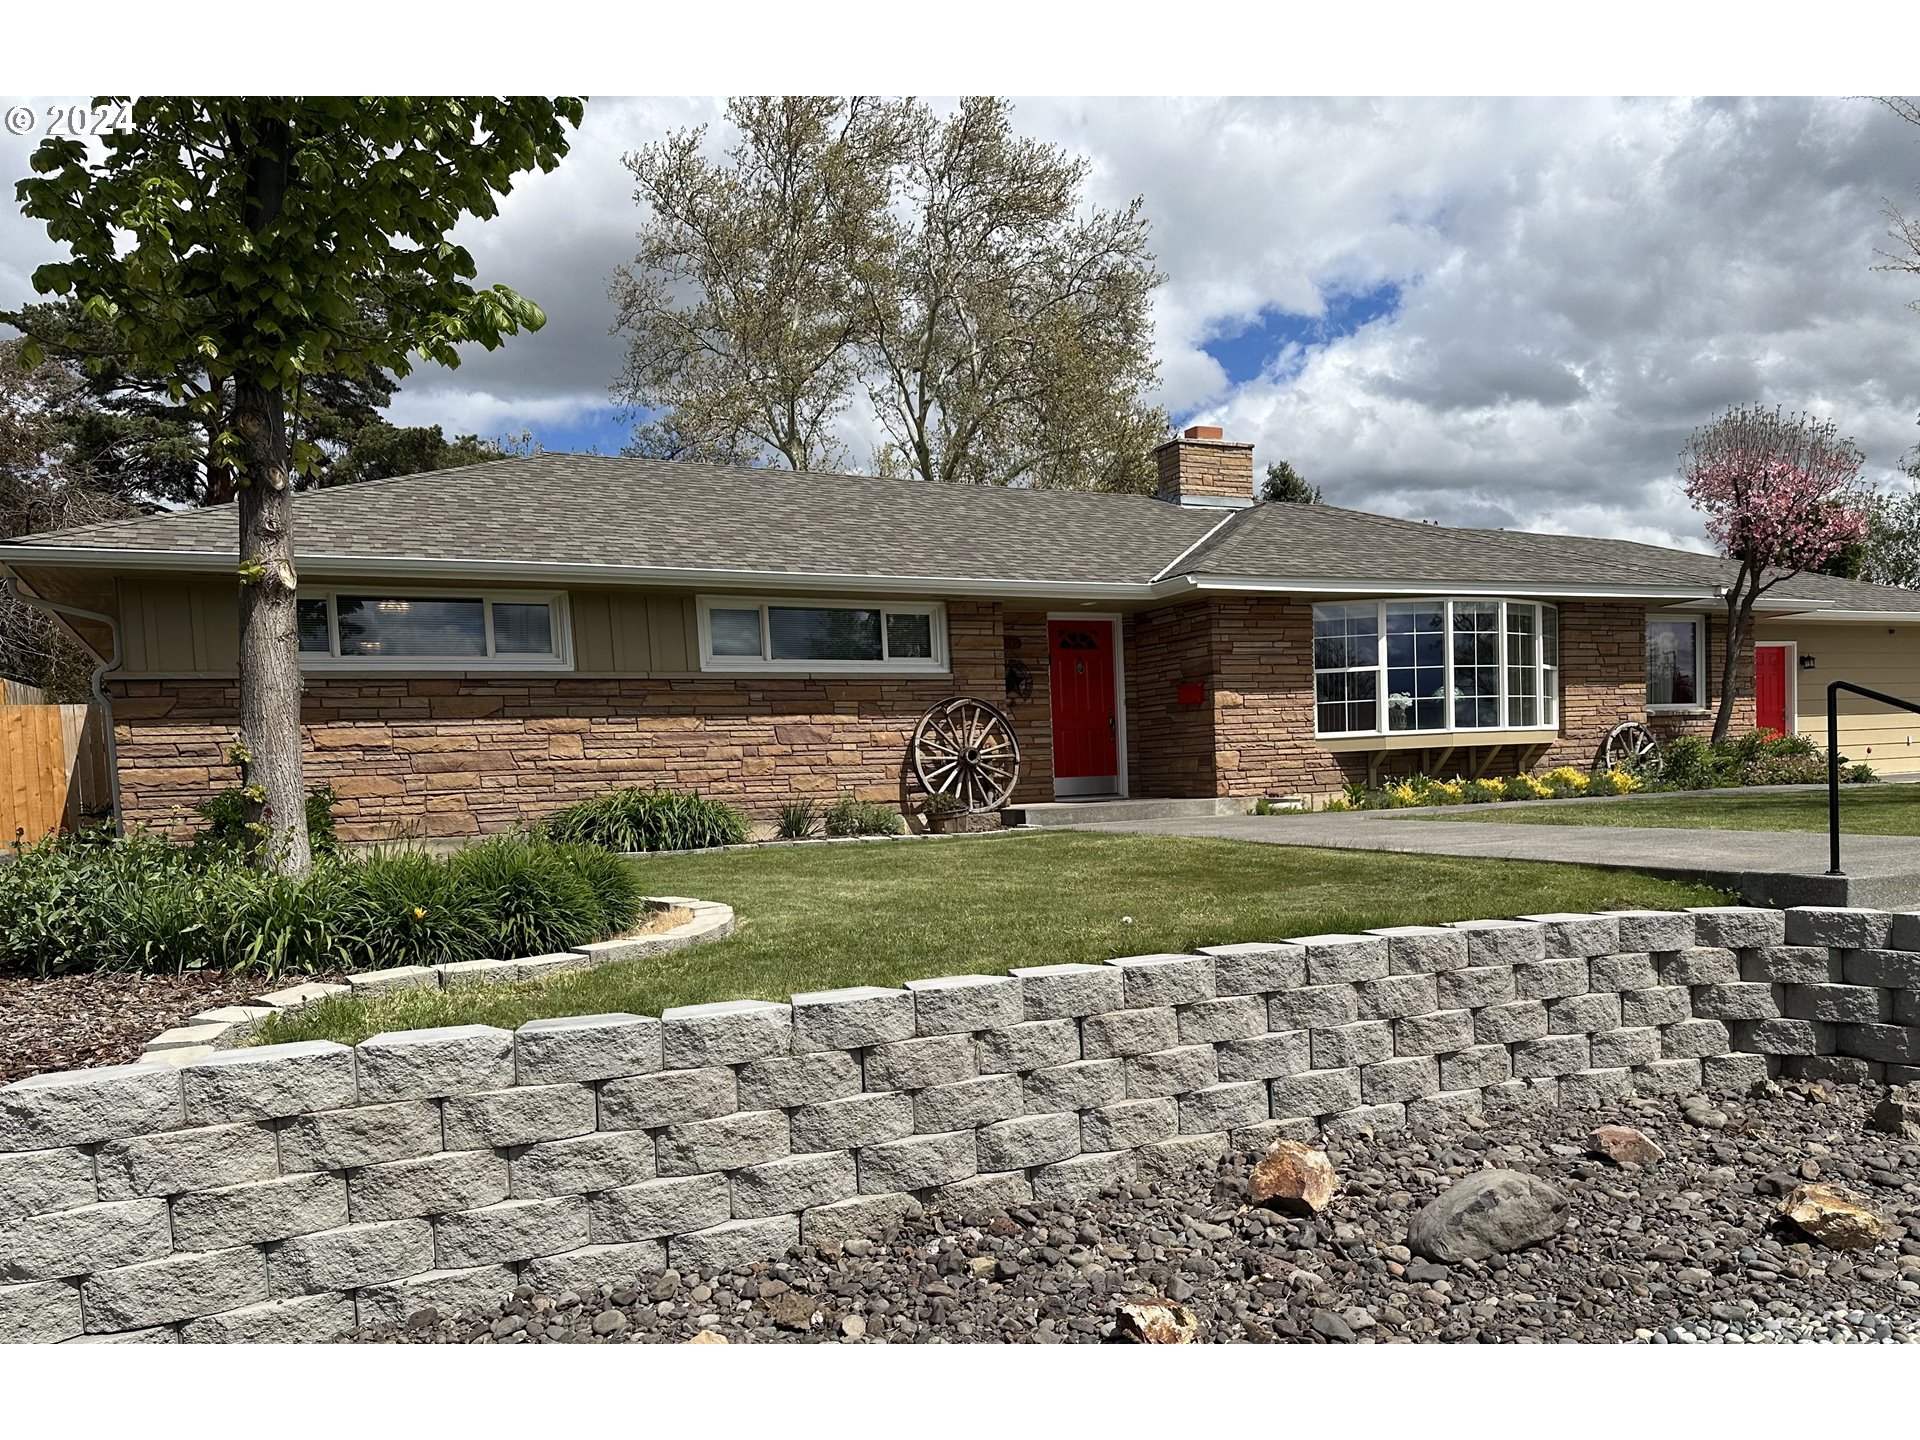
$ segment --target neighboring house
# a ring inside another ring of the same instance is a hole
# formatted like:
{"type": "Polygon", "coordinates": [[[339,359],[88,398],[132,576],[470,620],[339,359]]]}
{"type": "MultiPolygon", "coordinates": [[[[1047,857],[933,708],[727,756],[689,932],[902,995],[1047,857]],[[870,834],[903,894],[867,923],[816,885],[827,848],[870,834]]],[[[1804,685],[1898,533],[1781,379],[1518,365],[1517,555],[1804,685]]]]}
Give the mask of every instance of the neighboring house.
{"type": "MultiPolygon", "coordinates": [[[[907,740],[927,707],[955,694],[1004,706],[1023,747],[1019,802],[1078,796],[1193,797],[1332,794],[1346,781],[1414,771],[1477,774],[1591,763],[1612,726],[1644,720],[1663,734],[1709,729],[1725,629],[1718,559],[1631,542],[1429,525],[1325,506],[1253,503],[1253,449],[1198,426],[1159,448],[1160,498],[935,485],[904,480],[548,454],[303,494],[296,502],[309,780],[333,785],[348,838],[494,831],[623,784],[695,789],[768,819],[784,801],[848,792],[900,802],[907,740]]],[[[126,819],[164,825],[232,777],[221,756],[236,727],[235,519],[228,507],[115,521],[0,546],[0,561],[29,593],[95,614],[68,619],[83,642],[107,660],[126,819]]],[[[1920,696],[1920,594],[1803,576],[1767,596],[1759,652],[1760,723],[1809,730],[1835,677],[1920,696]]],[[[1920,770],[1906,717],[1857,714],[1844,744],[1885,772],[1920,770]]],[[[1755,654],[1740,661],[1738,724],[1755,724],[1755,654]]]]}

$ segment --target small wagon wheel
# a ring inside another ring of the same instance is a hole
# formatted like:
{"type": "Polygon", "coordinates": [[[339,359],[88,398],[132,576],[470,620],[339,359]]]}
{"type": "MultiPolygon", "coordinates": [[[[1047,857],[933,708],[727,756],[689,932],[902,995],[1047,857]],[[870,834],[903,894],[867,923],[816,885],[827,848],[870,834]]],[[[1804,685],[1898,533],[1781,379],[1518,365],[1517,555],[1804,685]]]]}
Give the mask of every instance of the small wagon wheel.
{"type": "Polygon", "coordinates": [[[1646,725],[1639,722],[1626,722],[1615,727],[1608,734],[1603,744],[1601,758],[1603,766],[1608,770],[1624,767],[1641,767],[1653,761],[1658,754],[1658,739],[1646,725]]]}
{"type": "Polygon", "coordinates": [[[1000,710],[979,699],[963,696],[940,702],[929,709],[920,720],[912,740],[911,759],[920,784],[927,793],[953,796],[971,813],[998,810],[1008,802],[1018,777],[1020,757],[1017,739],[1010,722],[1000,710]]]}

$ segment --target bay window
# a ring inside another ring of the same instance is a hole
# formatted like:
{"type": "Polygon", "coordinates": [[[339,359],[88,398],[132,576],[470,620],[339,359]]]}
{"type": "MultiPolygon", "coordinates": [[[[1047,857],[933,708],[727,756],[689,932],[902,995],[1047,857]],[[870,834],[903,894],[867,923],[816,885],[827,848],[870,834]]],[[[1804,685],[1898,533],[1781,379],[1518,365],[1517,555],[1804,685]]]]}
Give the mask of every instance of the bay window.
{"type": "Polygon", "coordinates": [[[310,670],[511,668],[518,669],[562,669],[570,667],[564,596],[557,593],[501,592],[433,592],[360,587],[302,591],[297,600],[297,626],[302,666],[310,670]]]}
{"type": "Polygon", "coordinates": [[[1558,728],[1557,612],[1554,606],[1523,601],[1419,599],[1315,604],[1313,609],[1316,735],[1325,736],[1558,728]]]}
{"type": "Polygon", "coordinates": [[[1699,709],[1706,705],[1704,629],[1703,616],[1648,617],[1646,643],[1647,665],[1647,702],[1650,709],[1699,709]]]}

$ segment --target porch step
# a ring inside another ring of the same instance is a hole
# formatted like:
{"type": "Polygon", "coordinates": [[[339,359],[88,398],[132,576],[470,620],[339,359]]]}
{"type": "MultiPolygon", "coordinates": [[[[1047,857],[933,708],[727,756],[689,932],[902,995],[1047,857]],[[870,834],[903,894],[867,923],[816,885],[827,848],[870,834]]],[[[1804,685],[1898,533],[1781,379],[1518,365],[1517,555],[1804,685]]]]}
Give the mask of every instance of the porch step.
{"type": "Polygon", "coordinates": [[[1246,798],[1217,797],[1196,799],[1119,799],[1051,802],[1012,807],[1002,812],[1005,825],[1058,828],[1090,824],[1200,818],[1248,814],[1256,802],[1246,798]]]}

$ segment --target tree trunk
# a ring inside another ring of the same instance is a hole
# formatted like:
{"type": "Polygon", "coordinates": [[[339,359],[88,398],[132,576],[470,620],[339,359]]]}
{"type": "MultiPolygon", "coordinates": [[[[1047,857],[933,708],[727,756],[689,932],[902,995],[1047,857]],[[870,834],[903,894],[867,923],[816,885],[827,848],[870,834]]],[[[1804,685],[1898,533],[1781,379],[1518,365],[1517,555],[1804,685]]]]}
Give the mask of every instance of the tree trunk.
{"type": "Polygon", "coordinates": [[[243,482],[237,491],[242,575],[239,598],[240,735],[246,802],[244,817],[257,841],[256,860],[289,876],[305,876],[311,864],[303,775],[296,575],[293,556],[292,500],[283,394],[243,379],[234,386],[234,423],[240,442],[243,482]]]}
{"type": "Polygon", "coordinates": [[[1735,701],[1740,651],[1746,636],[1751,631],[1753,607],[1757,598],[1744,569],[1727,596],[1727,631],[1720,673],[1719,703],[1711,738],[1716,742],[1726,739],[1730,729],[1735,701]]]}

